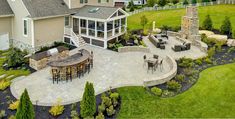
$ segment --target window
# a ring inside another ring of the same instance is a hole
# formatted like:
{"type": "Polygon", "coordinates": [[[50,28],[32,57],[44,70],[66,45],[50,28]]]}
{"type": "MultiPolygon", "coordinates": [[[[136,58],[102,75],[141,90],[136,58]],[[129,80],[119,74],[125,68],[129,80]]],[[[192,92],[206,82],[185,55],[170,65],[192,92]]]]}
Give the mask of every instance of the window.
{"type": "Polygon", "coordinates": [[[70,20],[69,16],[65,16],[65,26],[69,26],[70,24],[69,20],[70,20]]]}
{"type": "Polygon", "coordinates": [[[85,3],[88,3],[88,0],[85,0],[85,3]]]}
{"type": "Polygon", "coordinates": [[[81,27],[85,27],[86,29],[86,20],[82,19],[80,19],[80,25],[81,27]]]}
{"type": "Polygon", "coordinates": [[[26,36],[28,35],[28,23],[27,19],[24,19],[23,22],[23,35],[26,36]]]}
{"type": "Polygon", "coordinates": [[[80,0],[80,3],[84,4],[82,3],[88,3],[88,0],[80,0]]]}
{"type": "Polygon", "coordinates": [[[83,3],[83,0],[80,0],[80,3],[83,3]]]}
{"type": "Polygon", "coordinates": [[[98,3],[108,3],[110,1],[108,0],[98,0],[98,3]]]}

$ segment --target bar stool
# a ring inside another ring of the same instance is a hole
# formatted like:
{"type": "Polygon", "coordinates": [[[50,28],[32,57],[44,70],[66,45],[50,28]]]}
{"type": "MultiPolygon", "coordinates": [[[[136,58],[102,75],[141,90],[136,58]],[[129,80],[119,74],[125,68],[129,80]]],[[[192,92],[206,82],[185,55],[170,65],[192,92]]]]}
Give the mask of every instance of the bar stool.
{"type": "Polygon", "coordinates": [[[70,78],[71,82],[72,80],[71,67],[67,67],[66,70],[66,83],[70,78]]]}

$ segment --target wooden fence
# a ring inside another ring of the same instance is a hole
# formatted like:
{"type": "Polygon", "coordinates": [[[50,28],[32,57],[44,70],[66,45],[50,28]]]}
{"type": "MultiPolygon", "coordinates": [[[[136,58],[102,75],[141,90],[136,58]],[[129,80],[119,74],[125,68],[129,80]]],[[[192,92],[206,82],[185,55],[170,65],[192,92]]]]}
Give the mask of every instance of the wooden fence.
{"type": "MultiPolygon", "coordinates": [[[[193,5],[191,4],[186,5],[180,4],[175,4],[177,5],[173,5],[171,6],[167,5],[163,7],[158,7],[160,6],[156,7],[145,7],[141,9],[136,9],[135,11],[131,12],[129,12],[129,16],[132,15],[137,14],[141,12],[148,11],[154,11],[167,10],[178,9],[185,8],[190,5],[193,5]]],[[[194,4],[197,6],[209,6],[223,4],[235,4],[235,0],[219,0],[212,2],[208,2],[194,4]]]]}

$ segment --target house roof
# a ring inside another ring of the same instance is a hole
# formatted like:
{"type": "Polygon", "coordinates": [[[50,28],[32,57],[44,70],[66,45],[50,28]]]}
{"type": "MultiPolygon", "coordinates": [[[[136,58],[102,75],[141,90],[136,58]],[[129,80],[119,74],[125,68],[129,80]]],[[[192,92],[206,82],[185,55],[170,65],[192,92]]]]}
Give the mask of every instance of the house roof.
{"type": "Polygon", "coordinates": [[[65,4],[63,0],[22,0],[28,11],[30,15],[29,17],[33,18],[37,18],[50,17],[64,15],[74,13],[78,10],[76,9],[69,9],[67,5],[65,4]]]}
{"type": "Polygon", "coordinates": [[[104,19],[108,19],[113,13],[119,9],[120,8],[113,7],[97,6],[93,6],[87,5],[83,7],[79,9],[79,10],[75,15],[75,16],[84,17],[91,18],[104,19]]]}
{"type": "Polygon", "coordinates": [[[0,0],[0,16],[5,16],[14,15],[13,11],[12,10],[7,1],[8,0],[0,0]]]}

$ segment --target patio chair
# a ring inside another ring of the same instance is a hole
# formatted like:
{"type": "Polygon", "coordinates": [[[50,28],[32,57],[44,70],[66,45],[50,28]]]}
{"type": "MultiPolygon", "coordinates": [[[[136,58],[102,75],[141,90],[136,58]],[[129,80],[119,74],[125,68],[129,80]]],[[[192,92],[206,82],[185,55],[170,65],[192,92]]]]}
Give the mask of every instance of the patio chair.
{"type": "Polygon", "coordinates": [[[172,47],[172,51],[173,49],[175,52],[179,52],[183,49],[181,49],[181,45],[175,45],[172,47]]]}
{"type": "Polygon", "coordinates": [[[158,59],[159,56],[157,55],[153,55],[153,58],[158,59]]]}
{"type": "Polygon", "coordinates": [[[185,46],[186,46],[186,50],[190,50],[191,46],[191,44],[190,43],[186,43],[185,46]]]}
{"type": "Polygon", "coordinates": [[[161,60],[158,65],[159,65],[159,68],[161,72],[163,68],[163,60],[161,60]]]}
{"type": "Polygon", "coordinates": [[[147,61],[146,59],[147,59],[146,55],[143,56],[144,62],[143,67],[147,66],[146,65],[147,61]]]}
{"type": "Polygon", "coordinates": [[[154,64],[150,62],[146,62],[148,63],[148,67],[147,74],[150,69],[151,69],[153,74],[154,69],[154,64]]]}
{"type": "Polygon", "coordinates": [[[165,45],[163,44],[161,44],[160,47],[160,49],[165,49],[165,45]]]}

